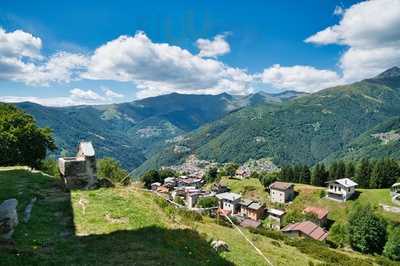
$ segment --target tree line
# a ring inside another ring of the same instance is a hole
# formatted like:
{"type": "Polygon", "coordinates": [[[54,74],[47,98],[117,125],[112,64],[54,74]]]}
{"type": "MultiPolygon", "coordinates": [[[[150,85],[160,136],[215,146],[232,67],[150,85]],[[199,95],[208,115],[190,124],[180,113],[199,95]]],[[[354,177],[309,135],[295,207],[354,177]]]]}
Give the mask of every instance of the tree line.
{"type": "Polygon", "coordinates": [[[398,162],[391,158],[386,158],[375,160],[365,158],[358,161],[347,161],[341,160],[332,162],[328,167],[323,163],[317,163],[313,168],[306,165],[286,165],[282,167],[278,177],[279,180],[290,182],[308,184],[319,186],[325,186],[327,181],[344,178],[349,178],[358,183],[360,188],[387,188],[400,179],[400,166],[398,162]]]}

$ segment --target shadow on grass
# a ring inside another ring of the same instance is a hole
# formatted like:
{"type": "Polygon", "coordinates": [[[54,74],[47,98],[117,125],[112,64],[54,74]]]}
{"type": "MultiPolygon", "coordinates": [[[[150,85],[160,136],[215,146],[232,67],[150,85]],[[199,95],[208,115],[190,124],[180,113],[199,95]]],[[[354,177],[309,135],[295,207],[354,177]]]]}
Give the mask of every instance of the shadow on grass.
{"type": "Polygon", "coordinates": [[[356,190],[352,196],[347,200],[352,201],[356,201],[360,196],[362,192],[357,190],[356,190]]]}
{"type": "Polygon", "coordinates": [[[0,245],[0,265],[233,265],[212,249],[209,242],[195,230],[187,229],[171,229],[154,226],[145,227],[138,229],[117,231],[107,234],[76,236],[70,193],[62,190],[58,181],[53,178],[37,174],[28,173],[24,171],[11,171],[6,173],[0,173],[0,201],[10,198],[15,198],[19,201],[18,214],[20,218],[20,223],[17,227],[13,237],[16,245],[0,245]],[[27,223],[22,222],[24,208],[32,197],[38,197],[37,201],[33,208],[31,220],[27,223]]]}
{"type": "Polygon", "coordinates": [[[329,231],[331,227],[335,222],[334,220],[328,219],[327,218],[325,225],[324,224],[325,229],[329,231]]]}

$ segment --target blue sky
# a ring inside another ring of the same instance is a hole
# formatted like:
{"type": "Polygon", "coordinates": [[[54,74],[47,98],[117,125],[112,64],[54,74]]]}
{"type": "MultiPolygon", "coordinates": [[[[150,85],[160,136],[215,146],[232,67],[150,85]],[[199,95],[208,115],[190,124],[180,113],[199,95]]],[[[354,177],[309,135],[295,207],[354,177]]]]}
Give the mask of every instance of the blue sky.
{"type": "Polygon", "coordinates": [[[0,100],[9,101],[30,100],[49,105],[62,105],[119,102],[176,91],[182,93],[221,93],[246,94],[257,90],[278,91],[290,89],[312,92],[334,85],[351,82],[376,74],[388,67],[399,64],[400,21],[399,0],[343,1],[326,0],[322,1],[200,1],[113,1],[46,1],[15,1],[2,1],[0,9],[0,70],[5,70],[0,76],[0,100]],[[378,24],[370,21],[372,16],[383,23],[378,24]],[[356,70],[365,65],[365,70],[356,70]],[[354,18],[361,19],[356,24],[354,18]]]}

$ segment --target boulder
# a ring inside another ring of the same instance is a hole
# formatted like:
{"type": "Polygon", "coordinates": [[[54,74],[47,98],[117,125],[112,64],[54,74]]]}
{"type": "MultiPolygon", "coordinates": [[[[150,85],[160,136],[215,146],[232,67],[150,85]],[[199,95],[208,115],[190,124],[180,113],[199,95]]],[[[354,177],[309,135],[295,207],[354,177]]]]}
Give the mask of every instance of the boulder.
{"type": "Polygon", "coordinates": [[[218,252],[227,251],[229,251],[229,247],[228,244],[221,240],[214,240],[213,242],[212,240],[211,247],[218,252]]]}
{"type": "Polygon", "coordinates": [[[13,233],[15,228],[18,224],[18,218],[17,209],[18,201],[15,199],[9,199],[5,201],[0,205],[0,238],[7,239],[11,239],[13,233]]]}

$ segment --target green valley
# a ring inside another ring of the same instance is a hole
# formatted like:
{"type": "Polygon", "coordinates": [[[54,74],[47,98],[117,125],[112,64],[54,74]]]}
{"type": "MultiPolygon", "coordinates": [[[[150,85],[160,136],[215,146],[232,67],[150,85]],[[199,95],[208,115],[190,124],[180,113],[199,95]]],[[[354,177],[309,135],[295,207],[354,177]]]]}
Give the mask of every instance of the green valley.
{"type": "MultiPolygon", "coordinates": [[[[207,124],[187,135],[178,145],[188,147],[188,151],[197,155],[202,159],[213,160],[220,162],[226,162],[233,161],[241,164],[251,158],[256,159],[270,156],[276,164],[281,165],[291,163],[312,164],[331,158],[337,158],[343,155],[359,158],[365,156],[370,156],[368,146],[373,145],[380,140],[370,136],[375,133],[383,133],[393,130],[397,130],[396,118],[400,112],[400,81],[399,68],[395,67],[373,78],[347,85],[330,88],[283,103],[265,104],[245,108],[232,113],[219,120],[207,124]],[[363,140],[362,146],[355,149],[351,148],[363,140]]],[[[152,156],[137,170],[138,175],[148,168],[155,168],[181,160],[187,154],[177,154],[171,146],[161,152],[152,156]]],[[[374,157],[392,156],[396,157],[397,152],[398,138],[370,154],[374,157]]]]}

